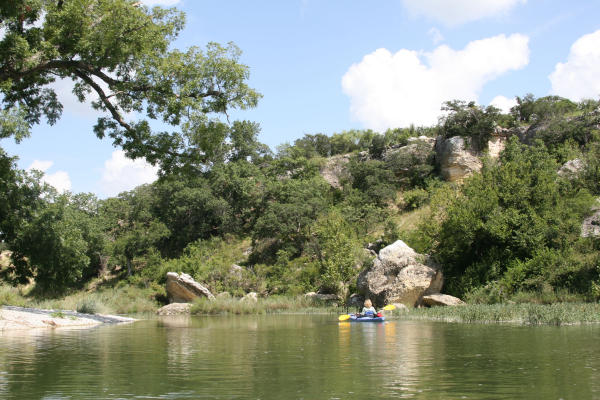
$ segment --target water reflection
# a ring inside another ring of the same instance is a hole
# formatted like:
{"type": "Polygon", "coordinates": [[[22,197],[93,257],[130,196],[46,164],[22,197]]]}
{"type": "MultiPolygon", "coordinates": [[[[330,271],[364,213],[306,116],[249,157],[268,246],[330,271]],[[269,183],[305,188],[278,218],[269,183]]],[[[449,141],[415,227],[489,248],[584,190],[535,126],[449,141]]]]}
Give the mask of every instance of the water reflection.
{"type": "Polygon", "coordinates": [[[0,331],[0,399],[108,399],[141,398],[179,399],[193,398],[310,399],[335,398],[407,398],[432,399],[474,398],[478,399],[527,398],[600,398],[600,346],[597,339],[600,327],[530,328],[496,325],[467,325],[406,321],[391,321],[381,324],[339,323],[330,315],[279,315],[275,316],[221,317],[169,317],[122,326],[108,326],[76,331],[33,331],[15,335],[0,331]]]}

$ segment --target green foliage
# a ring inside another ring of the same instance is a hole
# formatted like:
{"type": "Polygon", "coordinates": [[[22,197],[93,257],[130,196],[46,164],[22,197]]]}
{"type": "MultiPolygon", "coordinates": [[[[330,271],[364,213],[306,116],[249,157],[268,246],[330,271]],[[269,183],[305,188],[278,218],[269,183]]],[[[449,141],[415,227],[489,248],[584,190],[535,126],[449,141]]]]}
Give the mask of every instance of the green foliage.
{"type": "Polygon", "coordinates": [[[114,262],[127,265],[127,276],[133,274],[132,263],[133,259],[147,253],[163,239],[169,235],[169,231],[165,224],[155,218],[151,211],[152,201],[152,190],[150,186],[145,185],[128,192],[121,193],[118,198],[111,198],[102,203],[101,213],[105,222],[105,227],[109,240],[109,250],[114,262]]]}
{"type": "Polygon", "coordinates": [[[259,211],[257,220],[253,232],[253,241],[272,240],[271,250],[264,256],[271,257],[280,249],[295,249],[297,256],[301,252],[304,245],[311,236],[311,225],[330,203],[329,197],[329,186],[320,176],[310,179],[286,179],[268,182],[264,199],[259,211]]]}
{"type": "Polygon", "coordinates": [[[480,151],[484,149],[500,117],[500,110],[492,106],[485,107],[481,107],[472,102],[467,103],[463,101],[456,100],[445,102],[442,110],[448,113],[441,119],[441,132],[443,136],[447,138],[455,136],[470,138],[472,144],[476,150],[480,151]]]}
{"type": "Polygon", "coordinates": [[[578,108],[577,104],[570,101],[570,100],[557,96],[548,96],[537,99],[531,94],[528,94],[522,98],[518,96],[516,98],[518,104],[511,109],[511,113],[515,118],[517,120],[523,122],[532,122],[547,119],[558,116],[562,116],[568,113],[573,112],[578,108]]]}
{"type": "Polygon", "coordinates": [[[95,300],[90,298],[86,298],[81,301],[81,302],[77,304],[76,309],[77,313],[92,314],[96,314],[98,311],[98,306],[95,300]]]}
{"type": "Polygon", "coordinates": [[[352,281],[356,279],[358,272],[356,268],[358,257],[361,247],[354,233],[354,229],[346,221],[339,212],[334,211],[326,216],[322,217],[317,221],[314,229],[316,238],[316,251],[320,275],[319,279],[321,288],[325,292],[338,294],[345,298],[348,294],[348,287],[352,281]]]}
{"type": "Polygon", "coordinates": [[[228,240],[216,237],[206,240],[199,240],[188,245],[180,257],[164,261],[158,264],[148,265],[142,274],[156,282],[165,283],[167,272],[187,273],[199,282],[205,285],[214,293],[225,291],[235,294],[242,294],[253,289],[256,282],[251,272],[246,269],[232,270],[232,265],[241,262],[245,258],[243,254],[243,243],[235,242],[232,238],[228,240]]]}
{"type": "Polygon", "coordinates": [[[593,142],[588,148],[583,158],[584,169],[579,175],[579,180],[582,185],[596,195],[600,195],[600,142],[593,142]]]}
{"type": "Polygon", "coordinates": [[[397,183],[405,188],[420,187],[425,186],[427,180],[432,174],[434,170],[434,159],[435,153],[431,146],[418,140],[416,143],[410,145],[388,153],[386,156],[385,165],[388,170],[392,171],[397,179],[397,183]]]}
{"type": "Polygon", "coordinates": [[[223,145],[229,137],[234,145],[238,142],[238,126],[227,121],[228,110],[254,108],[261,96],[246,84],[249,74],[248,67],[239,63],[240,50],[231,43],[225,46],[210,42],[204,51],[194,46],[184,51],[173,49],[172,44],[184,26],[184,14],[176,9],[151,8],[126,0],[95,0],[63,1],[20,0],[0,9],[0,20],[6,33],[0,42],[0,91],[5,110],[0,127],[0,136],[15,135],[17,140],[27,135],[31,127],[45,117],[50,125],[60,118],[63,108],[51,84],[58,78],[69,78],[75,81],[74,94],[82,102],[93,93],[98,97],[92,104],[93,108],[110,116],[99,118],[94,130],[98,138],[108,136],[132,158],[143,157],[162,166],[163,171],[173,170],[185,165],[207,164],[222,155],[223,145]],[[150,120],[158,120],[172,130],[153,131],[150,120]],[[140,115],[139,120],[127,121],[127,115],[140,115]]]}
{"type": "Polygon", "coordinates": [[[393,173],[388,169],[383,161],[374,160],[360,161],[356,159],[352,159],[349,164],[348,168],[351,176],[351,182],[352,188],[357,189],[366,195],[365,200],[380,207],[384,206],[395,197],[396,192],[394,183],[396,178],[393,173]]]}
{"type": "Polygon", "coordinates": [[[19,170],[16,166],[16,158],[10,157],[0,147],[0,242],[12,243],[15,239],[24,224],[31,220],[43,206],[44,202],[41,197],[47,190],[40,180],[40,174],[35,172],[29,173],[19,170]]]}
{"type": "Polygon", "coordinates": [[[66,287],[75,285],[92,272],[98,270],[100,261],[100,252],[104,245],[102,236],[94,219],[96,210],[85,206],[94,207],[95,200],[89,195],[71,196],[67,194],[58,196],[26,224],[22,226],[15,240],[11,245],[16,275],[19,281],[24,282],[27,278],[34,277],[41,290],[52,292],[59,292],[66,287]]]}
{"type": "MultiPolygon", "coordinates": [[[[485,164],[482,173],[472,177],[466,182],[461,195],[448,200],[445,208],[438,209],[439,231],[433,233],[437,240],[434,250],[436,256],[444,267],[448,291],[459,295],[473,288],[501,278],[514,267],[514,279],[521,281],[541,274],[532,263],[528,268],[519,263],[534,257],[537,251],[544,249],[564,249],[579,233],[579,223],[592,202],[589,195],[561,186],[556,174],[557,166],[544,147],[539,144],[531,147],[522,145],[515,138],[508,142],[499,165],[485,164]]],[[[557,264],[551,262],[545,268],[557,269],[557,264]]],[[[510,272],[507,278],[510,282],[510,272]]]]}
{"type": "Polygon", "coordinates": [[[421,207],[426,204],[429,200],[430,194],[427,190],[420,188],[416,188],[402,193],[402,209],[407,210],[413,210],[421,207]]]}

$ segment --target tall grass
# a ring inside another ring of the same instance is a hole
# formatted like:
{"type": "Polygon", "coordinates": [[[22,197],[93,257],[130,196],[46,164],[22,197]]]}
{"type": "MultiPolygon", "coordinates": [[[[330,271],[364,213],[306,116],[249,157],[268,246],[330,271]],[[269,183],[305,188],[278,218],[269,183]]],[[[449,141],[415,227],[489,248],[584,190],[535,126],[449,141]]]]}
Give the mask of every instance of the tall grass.
{"type": "Polygon", "coordinates": [[[27,300],[22,293],[22,289],[2,284],[0,284],[0,306],[5,305],[22,306],[26,306],[27,300]]]}
{"type": "Polygon", "coordinates": [[[154,313],[160,305],[154,298],[154,290],[141,288],[134,285],[120,285],[116,287],[100,288],[92,292],[79,291],[62,297],[51,299],[40,299],[29,295],[22,289],[16,288],[6,285],[0,285],[0,305],[10,305],[35,308],[63,310],[76,310],[80,312],[108,314],[133,314],[154,313]]]}
{"type": "Polygon", "coordinates": [[[600,303],[557,303],[548,305],[536,304],[494,304],[490,305],[476,304],[457,307],[437,307],[417,309],[403,317],[410,319],[422,319],[469,323],[514,323],[528,325],[569,325],[587,323],[600,323],[600,303]]]}
{"type": "Polygon", "coordinates": [[[234,314],[238,315],[247,314],[262,314],[294,312],[299,313],[320,313],[328,311],[333,313],[338,311],[338,308],[334,306],[328,306],[322,302],[302,296],[294,297],[276,296],[265,298],[260,298],[256,301],[248,300],[242,300],[234,298],[218,298],[214,300],[198,299],[194,302],[191,309],[191,313],[197,315],[213,315],[234,314]]]}

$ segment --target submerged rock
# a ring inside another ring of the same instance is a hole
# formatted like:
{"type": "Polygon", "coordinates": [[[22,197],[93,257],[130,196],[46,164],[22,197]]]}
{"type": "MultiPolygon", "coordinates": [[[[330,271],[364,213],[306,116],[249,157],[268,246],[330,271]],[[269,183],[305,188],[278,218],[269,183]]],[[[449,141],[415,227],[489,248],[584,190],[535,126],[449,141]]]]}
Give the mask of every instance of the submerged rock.
{"type": "Polygon", "coordinates": [[[166,287],[168,298],[171,303],[183,303],[190,302],[199,297],[206,297],[214,301],[214,297],[208,289],[196,281],[189,275],[184,273],[180,274],[173,272],[167,272],[167,278],[166,287]]]}
{"type": "Polygon", "coordinates": [[[443,284],[443,274],[435,265],[426,265],[426,257],[417,253],[400,240],[381,250],[371,268],[362,271],[358,278],[358,289],[365,298],[369,298],[379,305],[401,303],[410,308],[421,304],[423,295],[440,292],[443,284]]]}

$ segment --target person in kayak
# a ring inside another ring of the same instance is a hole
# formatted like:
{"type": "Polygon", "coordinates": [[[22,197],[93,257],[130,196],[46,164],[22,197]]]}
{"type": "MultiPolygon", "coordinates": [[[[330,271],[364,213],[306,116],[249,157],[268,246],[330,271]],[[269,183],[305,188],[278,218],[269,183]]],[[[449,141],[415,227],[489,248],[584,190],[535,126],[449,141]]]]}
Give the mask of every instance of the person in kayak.
{"type": "Polygon", "coordinates": [[[361,312],[358,316],[359,317],[373,317],[377,315],[375,308],[374,308],[370,299],[366,299],[364,302],[364,306],[361,312]]]}

